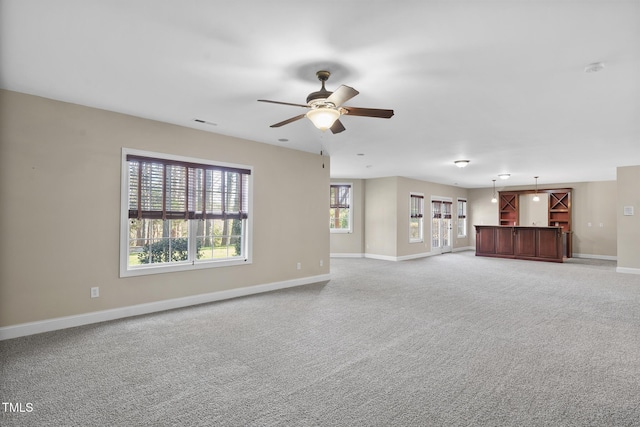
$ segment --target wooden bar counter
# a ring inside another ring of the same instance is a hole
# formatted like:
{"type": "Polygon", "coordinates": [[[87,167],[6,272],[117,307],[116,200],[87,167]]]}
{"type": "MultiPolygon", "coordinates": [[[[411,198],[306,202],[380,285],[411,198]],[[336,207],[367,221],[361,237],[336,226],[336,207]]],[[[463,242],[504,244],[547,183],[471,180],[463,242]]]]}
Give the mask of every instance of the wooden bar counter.
{"type": "Polygon", "coordinates": [[[555,262],[563,262],[564,252],[564,237],[562,227],[511,226],[476,225],[476,256],[482,256],[508,258],[555,262]]]}

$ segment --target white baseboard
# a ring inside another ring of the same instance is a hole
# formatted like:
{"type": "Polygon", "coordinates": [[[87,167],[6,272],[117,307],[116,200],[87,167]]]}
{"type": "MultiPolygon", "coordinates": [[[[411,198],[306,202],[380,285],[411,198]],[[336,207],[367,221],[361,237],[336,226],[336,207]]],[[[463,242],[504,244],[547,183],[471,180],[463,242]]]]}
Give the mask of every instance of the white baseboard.
{"type": "Polygon", "coordinates": [[[290,280],[221,291],[173,299],[118,308],[94,312],[14,325],[0,328],[0,340],[5,340],[40,333],[80,326],[112,320],[196,305],[244,296],[315,283],[330,280],[330,274],[319,275],[290,280]]]}
{"type": "Polygon", "coordinates": [[[381,260],[391,261],[395,262],[414,259],[423,258],[437,254],[430,252],[415,254],[401,256],[398,257],[394,256],[381,255],[377,254],[365,253],[364,256],[366,258],[381,260]]]}
{"type": "Polygon", "coordinates": [[[617,267],[616,270],[616,272],[620,273],[631,274],[640,274],[640,269],[634,268],[621,267],[617,267]]]}
{"type": "Polygon", "coordinates": [[[615,261],[617,260],[617,256],[598,255],[588,254],[572,253],[572,257],[578,258],[595,259],[599,259],[615,261]]]}
{"type": "Polygon", "coordinates": [[[424,253],[414,254],[402,256],[396,258],[397,261],[401,261],[408,260],[417,259],[431,256],[435,255],[439,255],[438,254],[431,252],[428,252],[424,253]]]}
{"type": "Polygon", "coordinates": [[[381,255],[377,254],[365,253],[364,256],[365,258],[381,260],[390,261],[398,261],[398,258],[394,256],[381,255]]]}
{"type": "Polygon", "coordinates": [[[360,253],[330,253],[330,258],[364,258],[366,254],[360,253]]]}

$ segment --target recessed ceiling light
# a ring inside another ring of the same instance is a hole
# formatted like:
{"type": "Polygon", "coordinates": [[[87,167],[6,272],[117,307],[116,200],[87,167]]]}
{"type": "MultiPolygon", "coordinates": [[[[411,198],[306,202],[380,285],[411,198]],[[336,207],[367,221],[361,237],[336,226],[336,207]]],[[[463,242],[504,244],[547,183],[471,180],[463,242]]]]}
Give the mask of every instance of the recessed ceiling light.
{"type": "Polygon", "coordinates": [[[498,177],[504,180],[504,179],[508,179],[510,176],[510,174],[506,173],[501,173],[503,174],[498,174],[498,177]]]}
{"type": "Polygon", "coordinates": [[[466,167],[470,162],[469,160],[458,160],[454,161],[454,163],[457,167],[462,168],[466,167]]]}

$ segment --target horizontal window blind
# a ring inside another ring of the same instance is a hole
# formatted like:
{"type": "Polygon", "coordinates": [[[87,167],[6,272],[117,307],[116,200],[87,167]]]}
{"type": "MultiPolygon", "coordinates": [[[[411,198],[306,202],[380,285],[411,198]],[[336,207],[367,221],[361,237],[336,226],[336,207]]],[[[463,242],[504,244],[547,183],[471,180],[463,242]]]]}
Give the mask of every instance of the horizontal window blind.
{"type": "Polygon", "coordinates": [[[134,155],[127,155],[127,162],[129,169],[129,218],[149,219],[243,219],[248,217],[248,189],[250,170],[230,167],[202,164],[134,155]]]}
{"type": "Polygon", "coordinates": [[[458,202],[458,218],[466,218],[466,200],[464,199],[459,199],[458,202]]]}
{"type": "Polygon", "coordinates": [[[451,213],[452,209],[452,202],[448,201],[432,201],[432,206],[433,218],[450,218],[452,217],[451,213]]]}
{"type": "Polygon", "coordinates": [[[349,185],[330,185],[330,208],[350,208],[349,204],[350,196],[349,194],[351,186],[349,185]]]}
{"type": "Polygon", "coordinates": [[[411,218],[423,218],[423,201],[424,197],[420,195],[410,195],[410,207],[411,213],[410,211],[411,218]]]}

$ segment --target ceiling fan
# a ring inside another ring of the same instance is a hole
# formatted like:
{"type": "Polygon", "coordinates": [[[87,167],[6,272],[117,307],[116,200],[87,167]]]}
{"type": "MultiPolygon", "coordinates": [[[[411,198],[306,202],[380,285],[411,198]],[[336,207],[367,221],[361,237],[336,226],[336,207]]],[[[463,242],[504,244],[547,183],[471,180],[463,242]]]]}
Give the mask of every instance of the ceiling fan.
{"type": "Polygon", "coordinates": [[[277,104],[296,106],[310,109],[307,113],[299,115],[272,125],[269,127],[276,128],[291,123],[306,117],[310,119],[317,128],[323,131],[329,129],[335,134],[344,131],[345,128],[339,119],[341,115],[346,115],[381,118],[391,118],[394,114],[394,110],[363,108],[344,106],[343,103],[358,95],[358,91],[351,87],[342,84],[334,93],[325,89],[325,83],[330,76],[330,71],[322,70],[315,73],[321,82],[322,86],[320,90],[309,94],[306,100],[307,104],[299,104],[275,101],[260,99],[259,102],[265,102],[277,104]]]}

